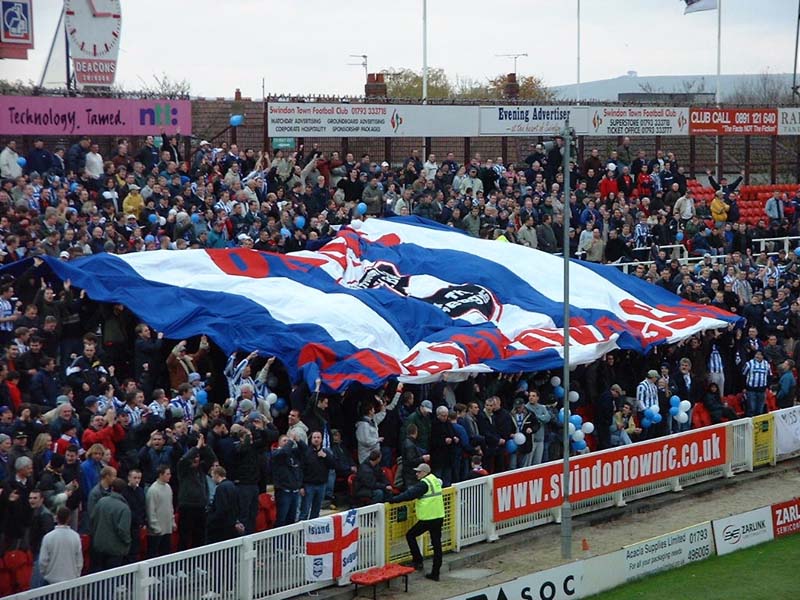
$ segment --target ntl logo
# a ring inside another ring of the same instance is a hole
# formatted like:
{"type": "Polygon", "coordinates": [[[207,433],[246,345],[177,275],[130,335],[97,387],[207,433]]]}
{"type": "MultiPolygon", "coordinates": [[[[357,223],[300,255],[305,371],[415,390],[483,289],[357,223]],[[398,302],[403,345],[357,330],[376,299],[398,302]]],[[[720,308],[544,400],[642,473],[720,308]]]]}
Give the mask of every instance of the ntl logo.
{"type": "Polygon", "coordinates": [[[178,107],[172,107],[169,103],[157,103],[151,108],[142,108],[139,112],[139,124],[142,126],[174,126],[178,125],[178,107]]]}

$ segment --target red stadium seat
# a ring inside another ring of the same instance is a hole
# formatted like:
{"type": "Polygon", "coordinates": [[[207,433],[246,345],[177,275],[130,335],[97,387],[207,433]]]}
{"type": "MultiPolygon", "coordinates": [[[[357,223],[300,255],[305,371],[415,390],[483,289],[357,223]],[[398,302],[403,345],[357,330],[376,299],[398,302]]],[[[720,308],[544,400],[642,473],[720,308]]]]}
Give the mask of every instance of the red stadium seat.
{"type": "Polygon", "coordinates": [[[712,424],[711,416],[705,406],[701,403],[696,403],[692,410],[692,428],[695,429],[708,426],[712,424]]]}

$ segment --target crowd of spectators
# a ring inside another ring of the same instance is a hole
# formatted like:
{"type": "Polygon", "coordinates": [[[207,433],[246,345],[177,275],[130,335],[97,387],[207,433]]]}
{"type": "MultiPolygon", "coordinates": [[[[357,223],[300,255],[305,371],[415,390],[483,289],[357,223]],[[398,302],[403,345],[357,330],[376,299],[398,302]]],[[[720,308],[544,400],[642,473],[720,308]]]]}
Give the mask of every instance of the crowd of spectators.
{"type": "Polygon", "coordinates": [[[800,279],[794,253],[754,253],[754,239],[797,234],[797,199],[775,194],[756,228],[738,222],[736,189],[741,180],[708,180],[718,191],[710,205],[693,199],[678,159],[670,152],[649,156],[625,142],[605,157],[595,148],[581,164],[570,164],[572,189],[563,191],[562,141],[550,152],[537,145],[517,166],[476,156],[462,166],[450,152],[443,160],[413,154],[397,165],[312,148],[271,154],[201,141],[191,156],[182,156],[180,139],[164,135],[158,145],[151,135],[138,150],[122,139],[111,157],[102,157],[93,141],[83,137],[68,148],[47,148],[41,139],[23,153],[12,140],[0,154],[0,256],[5,265],[0,294],[0,550],[25,548],[37,557],[33,586],[74,578],[85,567],[70,530],[90,535],[92,571],[171,551],[175,531],[178,549],[186,549],[256,531],[259,495],[272,485],[279,525],[318,516],[321,509],[345,502],[381,502],[416,481],[414,468],[426,463],[445,485],[494,472],[537,464],[562,455],[558,403],[549,373],[482,374],[464,381],[371,390],[355,385],[344,395],[328,395],[289,380],[280,362],[257,354],[223,356],[209,339],[167,340],[121,305],[101,304],[49,273],[41,254],[69,261],[91,254],[240,246],[270,252],[292,252],[325,240],[353,218],[416,214],[463,230],[468,234],[560,253],[563,216],[570,218],[570,254],[592,262],[641,262],[631,273],[693,301],[723,308],[743,317],[743,326],[707,332],[643,356],[619,350],[577,370],[570,389],[580,394],[575,406],[596,424],[593,448],[604,448],[685,430],[693,425],[668,418],[671,396],[704,406],[714,423],[738,416],[726,398],[743,393],[745,414],[758,415],[774,390],[779,407],[794,404],[800,332],[800,279]],[[660,247],[688,239],[702,260],[684,265],[660,247]],[[642,416],[655,404],[666,418],[645,428],[642,416]],[[505,449],[517,433],[526,438],[514,453],[505,449]]]}

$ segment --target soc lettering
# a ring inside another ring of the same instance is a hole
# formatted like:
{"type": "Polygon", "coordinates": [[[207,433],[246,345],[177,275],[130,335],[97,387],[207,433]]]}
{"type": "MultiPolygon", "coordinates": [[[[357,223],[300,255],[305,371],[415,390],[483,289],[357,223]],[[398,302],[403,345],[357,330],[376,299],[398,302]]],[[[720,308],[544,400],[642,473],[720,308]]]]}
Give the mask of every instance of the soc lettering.
{"type": "MultiPolygon", "coordinates": [[[[544,581],[538,589],[538,595],[532,595],[537,592],[529,587],[522,588],[521,595],[522,600],[554,600],[557,596],[559,586],[555,582],[549,581],[544,581]]],[[[572,596],[576,594],[573,575],[567,575],[560,584],[561,591],[567,596],[572,596]]]]}

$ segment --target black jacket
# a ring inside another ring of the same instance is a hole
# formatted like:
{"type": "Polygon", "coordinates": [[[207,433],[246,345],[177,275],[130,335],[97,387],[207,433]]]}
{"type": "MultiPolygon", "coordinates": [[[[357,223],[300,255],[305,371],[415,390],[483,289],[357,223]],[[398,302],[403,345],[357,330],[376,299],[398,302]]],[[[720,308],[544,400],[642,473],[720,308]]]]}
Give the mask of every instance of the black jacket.
{"type": "Polygon", "coordinates": [[[234,450],[233,479],[235,483],[249,485],[258,485],[260,476],[260,453],[266,448],[267,440],[265,434],[257,430],[253,430],[252,436],[246,436],[234,444],[234,450]]]}
{"type": "Polygon", "coordinates": [[[132,539],[134,534],[138,537],[138,532],[140,528],[146,525],[146,504],[145,491],[141,485],[134,488],[126,486],[121,494],[126,501],[131,511],[131,525],[132,539]]]}
{"type": "Polygon", "coordinates": [[[390,483],[387,479],[380,465],[374,466],[366,459],[359,467],[356,477],[355,486],[356,496],[360,498],[371,498],[371,492],[374,490],[384,490],[390,483]]]}
{"type": "Polygon", "coordinates": [[[303,482],[312,485],[319,485],[327,482],[328,475],[328,471],[334,468],[335,465],[332,454],[328,449],[315,448],[310,445],[306,446],[301,444],[303,448],[303,482]],[[321,449],[325,454],[324,458],[317,455],[321,449]]]}
{"type": "Polygon", "coordinates": [[[302,486],[303,482],[303,450],[296,442],[289,440],[285,446],[272,451],[272,469],[273,483],[276,490],[293,491],[299,490],[302,486]]]}
{"type": "Polygon", "coordinates": [[[205,465],[211,465],[217,458],[208,446],[199,449],[195,447],[188,450],[178,462],[178,506],[205,508],[208,503],[208,487],[205,472],[205,465]],[[201,460],[200,468],[193,468],[192,463],[198,455],[201,460]]]}
{"type": "Polygon", "coordinates": [[[233,538],[237,536],[235,525],[239,518],[239,506],[237,489],[230,480],[226,479],[218,483],[207,517],[207,525],[209,541],[221,541],[233,538]]]}

